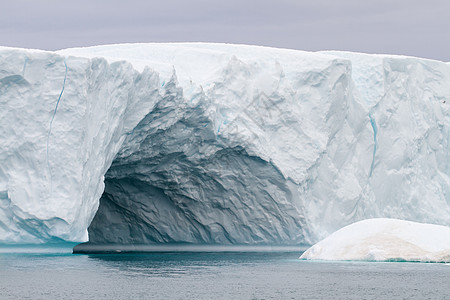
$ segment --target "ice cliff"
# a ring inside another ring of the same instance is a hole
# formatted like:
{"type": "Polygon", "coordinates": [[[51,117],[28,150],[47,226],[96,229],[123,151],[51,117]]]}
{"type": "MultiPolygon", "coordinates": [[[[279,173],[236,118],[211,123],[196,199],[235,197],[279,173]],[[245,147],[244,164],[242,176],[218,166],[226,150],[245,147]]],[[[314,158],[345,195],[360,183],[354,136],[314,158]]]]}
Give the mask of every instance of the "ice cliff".
{"type": "Polygon", "coordinates": [[[89,240],[96,243],[152,244],[163,243],[296,245],[314,243],[347,224],[366,218],[389,217],[450,226],[450,113],[450,64],[410,57],[331,52],[316,53],[251,46],[191,43],[187,44],[129,44],[67,49],[54,52],[0,47],[0,224],[0,243],[32,243],[56,240],[84,241],[89,240]]]}

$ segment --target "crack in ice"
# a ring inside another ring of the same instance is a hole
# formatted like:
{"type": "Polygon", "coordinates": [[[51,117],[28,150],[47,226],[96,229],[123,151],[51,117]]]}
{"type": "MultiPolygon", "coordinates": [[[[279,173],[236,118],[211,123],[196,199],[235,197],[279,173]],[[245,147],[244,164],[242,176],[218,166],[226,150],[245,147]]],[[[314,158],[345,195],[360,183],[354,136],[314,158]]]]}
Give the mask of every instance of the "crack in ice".
{"type": "Polygon", "coordinates": [[[49,157],[49,141],[51,133],[52,127],[53,122],[59,105],[61,99],[64,91],[67,77],[67,73],[68,69],[66,61],[66,59],[64,59],[64,63],[65,69],[64,79],[62,89],[59,95],[53,114],[51,119],[47,138],[46,153],[46,159],[48,168],[50,175],[50,186],[51,184],[50,193],[52,189],[52,177],[51,170],[48,157],[49,157]]]}
{"type": "Polygon", "coordinates": [[[369,174],[369,178],[371,177],[373,172],[375,160],[375,157],[377,149],[377,134],[378,130],[377,125],[375,119],[372,114],[372,112],[370,112],[369,115],[370,121],[373,131],[374,144],[372,161],[369,174]]]}
{"type": "Polygon", "coordinates": [[[29,57],[25,57],[25,59],[22,72],[22,77],[24,77],[27,64],[29,59],[27,58],[29,57]]]}

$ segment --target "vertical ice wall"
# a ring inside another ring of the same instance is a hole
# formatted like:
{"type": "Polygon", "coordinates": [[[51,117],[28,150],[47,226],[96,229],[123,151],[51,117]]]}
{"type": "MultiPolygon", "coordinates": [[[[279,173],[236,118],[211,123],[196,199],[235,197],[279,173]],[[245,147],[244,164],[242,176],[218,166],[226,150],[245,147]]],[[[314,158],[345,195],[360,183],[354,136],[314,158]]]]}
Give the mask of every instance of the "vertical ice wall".
{"type": "MultiPolygon", "coordinates": [[[[373,139],[373,154],[370,172],[365,176],[359,176],[359,183],[351,185],[356,191],[353,203],[338,217],[342,220],[361,219],[376,217],[389,217],[449,225],[450,205],[450,156],[449,152],[450,138],[449,134],[450,118],[449,110],[450,88],[450,69],[448,64],[436,61],[409,57],[374,55],[340,52],[324,52],[350,60],[352,64],[352,78],[355,86],[353,94],[361,99],[361,103],[368,112],[373,139]]],[[[354,162],[353,170],[357,169],[361,162],[358,155],[358,161],[354,162]]],[[[332,197],[338,199],[338,203],[346,202],[345,198],[332,197]]],[[[340,190],[331,184],[330,190],[340,190]]],[[[341,174],[340,179],[351,175],[341,174]]],[[[324,213],[322,218],[329,218],[324,213]]],[[[320,206],[325,205],[318,200],[320,206]]]]}
{"type": "Polygon", "coordinates": [[[98,201],[104,189],[103,176],[110,165],[124,138],[124,134],[132,129],[145,114],[145,110],[134,110],[142,101],[158,93],[159,80],[157,75],[147,70],[140,74],[127,63],[117,63],[110,65],[103,59],[88,60],[84,58],[64,57],[50,52],[0,48],[0,57],[0,242],[42,242],[61,239],[80,241],[87,239],[87,228],[97,209],[98,201]],[[134,111],[132,116],[127,111],[134,111]]]}

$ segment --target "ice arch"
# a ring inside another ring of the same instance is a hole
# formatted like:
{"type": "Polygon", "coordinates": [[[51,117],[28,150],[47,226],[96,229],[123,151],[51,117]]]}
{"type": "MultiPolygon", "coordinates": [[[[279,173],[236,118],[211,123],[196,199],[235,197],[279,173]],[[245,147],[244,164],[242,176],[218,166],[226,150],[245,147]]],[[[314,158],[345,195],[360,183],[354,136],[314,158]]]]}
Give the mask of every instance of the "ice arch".
{"type": "Polygon", "coordinates": [[[105,176],[105,191],[100,201],[99,210],[89,228],[90,241],[94,243],[135,244],[170,243],[223,244],[298,244],[304,241],[304,220],[300,210],[295,205],[296,191],[273,164],[247,152],[241,145],[229,145],[218,138],[214,125],[205,114],[203,103],[190,106],[184,105],[181,89],[177,89],[172,81],[166,84],[166,94],[150,113],[141,121],[128,137],[105,176]]]}

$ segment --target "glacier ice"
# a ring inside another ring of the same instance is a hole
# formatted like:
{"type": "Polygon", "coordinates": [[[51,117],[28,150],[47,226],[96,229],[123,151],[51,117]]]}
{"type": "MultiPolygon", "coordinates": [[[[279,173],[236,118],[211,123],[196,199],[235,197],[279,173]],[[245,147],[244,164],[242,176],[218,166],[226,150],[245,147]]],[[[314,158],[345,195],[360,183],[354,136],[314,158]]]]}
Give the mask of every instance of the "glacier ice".
{"type": "Polygon", "coordinates": [[[310,248],[302,254],[301,259],[334,260],[398,261],[443,262],[450,262],[450,227],[430,224],[426,224],[395,219],[375,218],[357,222],[340,229],[310,248]]]}
{"type": "Polygon", "coordinates": [[[367,218],[383,217],[450,225],[449,111],[450,89],[450,64],[412,57],[333,52],[316,53],[253,46],[193,43],[169,44],[128,44],[66,49],[54,52],[0,47],[0,243],[46,242],[53,240],[84,241],[88,239],[95,243],[149,244],[158,243],[252,244],[288,245],[312,244],[345,225],[367,218]]]}
{"type": "Polygon", "coordinates": [[[158,92],[158,75],[151,71],[137,72],[127,63],[108,64],[104,59],[92,59],[71,57],[65,58],[55,53],[6,48],[0,48],[0,140],[2,146],[0,152],[0,241],[8,243],[32,243],[59,240],[79,241],[88,239],[86,229],[98,207],[98,201],[104,190],[103,177],[125,138],[123,133],[132,130],[145,114],[140,108],[141,101],[158,92]]]}

